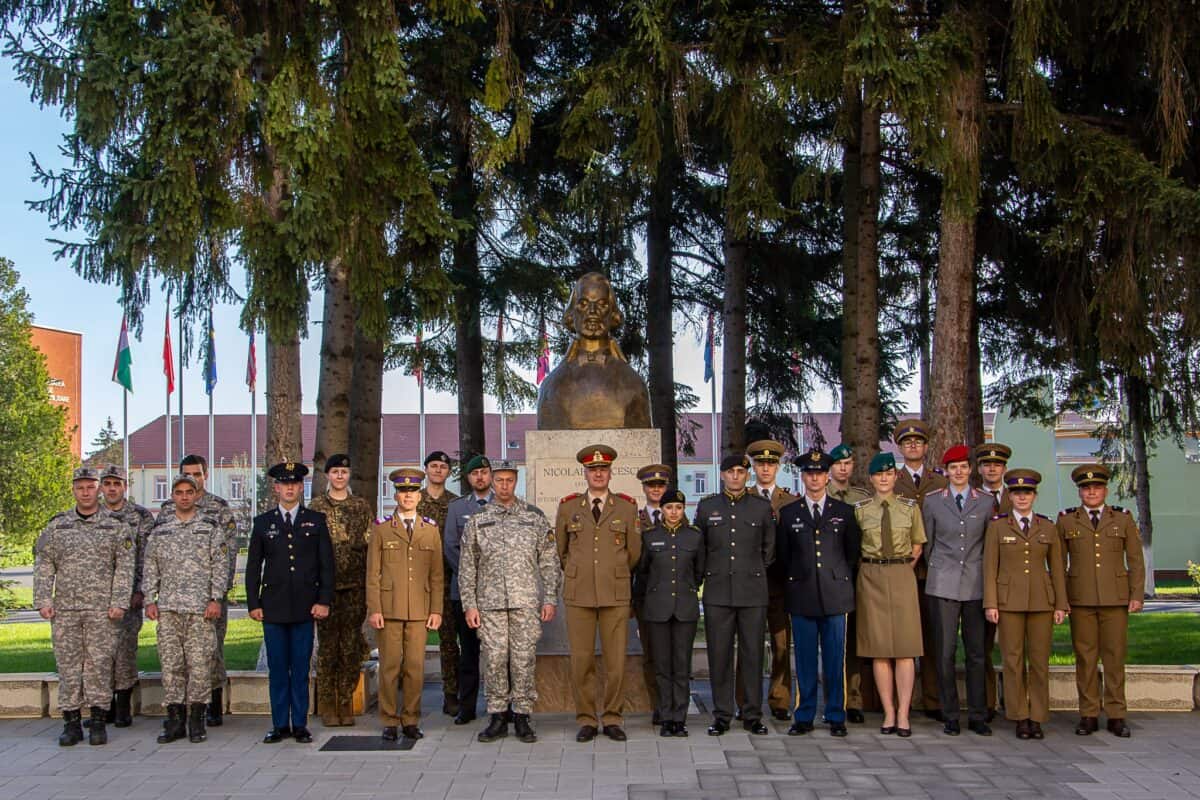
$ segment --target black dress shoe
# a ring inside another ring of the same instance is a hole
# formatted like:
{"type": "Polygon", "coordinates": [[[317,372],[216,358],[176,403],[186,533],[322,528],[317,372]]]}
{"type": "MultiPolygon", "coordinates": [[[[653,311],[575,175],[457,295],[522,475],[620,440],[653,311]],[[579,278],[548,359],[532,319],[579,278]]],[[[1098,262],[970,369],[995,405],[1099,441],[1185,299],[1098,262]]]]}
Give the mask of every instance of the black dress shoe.
{"type": "Polygon", "coordinates": [[[859,709],[851,708],[847,710],[847,721],[856,724],[862,724],[866,721],[863,712],[859,709]]]}
{"type": "Polygon", "coordinates": [[[1030,734],[1033,739],[1038,740],[1044,739],[1044,733],[1039,722],[1031,722],[1030,727],[1030,734]]]}
{"type": "Polygon", "coordinates": [[[754,735],[765,735],[769,734],[769,728],[760,720],[748,721],[743,721],[743,726],[745,730],[754,735]]]}
{"type": "Polygon", "coordinates": [[[908,738],[912,736],[912,732],[911,728],[900,727],[898,725],[896,728],[896,735],[902,738],[908,738]]]}
{"type": "Polygon", "coordinates": [[[384,726],[382,733],[382,738],[384,741],[393,742],[399,738],[397,726],[384,726]]]}
{"type": "Polygon", "coordinates": [[[986,716],[985,720],[988,724],[994,721],[998,713],[996,709],[989,709],[986,716]]]}
{"type": "Polygon", "coordinates": [[[1082,716],[1074,731],[1076,735],[1083,736],[1089,735],[1098,731],[1098,717],[1082,716]]]}
{"type": "Polygon", "coordinates": [[[716,720],[708,727],[707,732],[709,736],[720,736],[729,731],[729,723],[721,720],[716,720]]]}
{"type": "Polygon", "coordinates": [[[849,734],[846,727],[843,723],[830,723],[830,730],[831,736],[841,738],[845,737],[849,734]]]}
{"type": "Polygon", "coordinates": [[[468,724],[476,720],[476,714],[472,711],[462,708],[461,708],[454,719],[454,725],[463,725],[468,724]]]}
{"type": "Polygon", "coordinates": [[[689,733],[685,723],[681,722],[676,722],[674,725],[674,736],[679,737],[688,737],[689,733]]]}
{"type": "Polygon", "coordinates": [[[735,721],[743,721],[743,716],[742,709],[739,707],[736,711],[734,717],[735,721]]]}
{"type": "Polygon", "coordinates": [[[293,730],[293,735],[296,741],[300,743],[310,743],[313,741],[313,737],[308,729],[304,727],[298,727],[293,730]]]}
{"type": "Polygon", "coordinates": [[[898,731],[897,726],[894,725],[890,726],[880,726],[880,735],[894,735],[898,731]]]}
{"type": "Polygon", "coordinates": [[[961,730],[960,727],[960,723],[956,720],[947,720],[944,724],[943,732],[947,735],[956,736],[960,735],[961,730]]]}
{"type": "Polygon", "coordinates": [[[659,732],[660,737],[674,737],[674,723],[667,722],[661,724],[659,732]]]}
{"type": "Polygon", "coordinates": [[[803,722],[797,721],[792,724],[787,731],[787,735],[792,736],[798,736],[807,734],[814,730],[814,724],[810,722],[803,722]]]}
{"type": "Polygon", "coordinates": [[[1124,719],[1114,718],[1110,718],[1107,722],[1107,730],[1114,735],[1120,738],[1131,738],[1131,731],[1124,719]]]}
{"type": "Polygon", "coordinates": [[[968,729],[972,732],[982,736],[992,736],[992,730],[986,722],[980,721],[968,721],[968,729]]]}
{"type": "Polygon", "coordinates": [[[935,709],[929,709],[923,711],[924,716],[935,721],[944,722],[944,716],[941,710],[935,709]]]}
{"type": "Polygon", "coordinates": [[[1022,720],[1017,723],[1016,730],[1016,735],[1018,739],[1024,740],[1028,740],[1032,738],[1031,727],[1031,720],[1022,720]]]}
{"type": "Polygon", "coordinates": [[[792,714],[789,710],[777,708],[771,708],[771,714],[774,719],[778,721],[787,721],[792,718],[792,714]]]}
{"type": "Polygon", "coordinates": [[[404,725],[401,729],[403,736],[408,739],[417,740],[423,738],[423,733],[417,725],[404,725]]]}
{"type": "Polygon", "coordinates": [[[623,742],[627,740],[627,735],[621,726],[617,725],[605,725],[603,728],[603,733],[609,738],[614,741],[623,742]]]}
{"type": "Polygon", "coordinates": [[[453,717],[456,717],[460,712],[460,705],[457,699],[445,698],[443,703],[442,712],[446,715],[453,717]]]}
{"type": "Polygon", "coordinates": [[[597,727],[590,725],[583,725],[579,730],[576,736],[576,741],[582,743],[590,742],[597,736],[598,732],[597,727]]]}
{"type": "Polygon", "coordinates": [[[293,735],[289,726],[284,728],[274,728],[265,735],[262,742],[272,744],[281,742],[286,737],[293,735]]]}

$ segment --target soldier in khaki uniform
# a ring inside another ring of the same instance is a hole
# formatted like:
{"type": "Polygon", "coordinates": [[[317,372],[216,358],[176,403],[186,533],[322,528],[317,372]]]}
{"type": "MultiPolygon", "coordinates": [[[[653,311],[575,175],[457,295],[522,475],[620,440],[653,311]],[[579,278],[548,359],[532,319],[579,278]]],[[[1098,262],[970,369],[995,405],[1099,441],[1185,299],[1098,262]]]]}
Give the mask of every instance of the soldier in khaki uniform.
{"type": "MultiPolygon", "coordinates": [[[[443,696],[443,713],[452,717],[457,716],[460,710],[458,668],[461,655],[456,624],[456,616],[453,612],[452,599],[453,586],[457,582],[452,579],[453,567],[444,559],[444,588],[442,624],[439,628],[439,650],[443,696]]],[[[417,514],[434,520],[440,531],[444,531],[450,503],[459,496],[445,487],[451,468],[451,457],[443,451],[436,450],[429,453],[424,460],[426,480],[417,509],[417,514]]]]}
{"type": "MultiPolygon", "coordinates": [[[[669,466],[661,464],[651,464],[638,469],[637,478],[642,484],[646,503],[639,511],[639,520],[642,532],[648,531],[663,521],[662,499],[673,477],[673,471],[669,466]]],[[[644,592],[637,584],[639,578],[635,571],[633,579],[633,608],[637,620],[639,640],[641,644],[643,680],[653,709],[652,725],[659,726],[661,721],[653,645],[643,614],[644,592]]]]}
{"type": "Polygon", "coordinates": [[[1145,565],[1139,529],[1131,514],[1123,508],[1106,505],[1110,471],[1102,465],[1081,465],[1071,472],[1083,505],[1061,511],[1056,525],[1064,545],[1072,639],[1076,660],[1076,676],[1081,718],[1074,732],[1085,736],[1097,731],[1101,701],[1098,665],[1103,662],[1103,705],[1108,731],[1123,739],[1132,735],[1125,720],[1126,710],[1124,671],[1127,646],[1128,614],[1142,610],[1145,584],[1145,565]]]}
{"type": "Polygon", "coordinates": [[[1031,469],[1014,469],[1007,472],[1004,480],[1013,498],[1013,510],[1007,515],[996,515],[990,523],[985,535],[984,566],[984,606],[987,619],[997,625],[1003,662],[1006,717],[1017,722],[1016,734],[1019,739],[1044,739],[1041,723],[1047,721],[1049,713],[1049,663],[1054,625],[1062,623],[1068,609],[1061,542],[1057,529],[1049,519],[1032,511],[1040,474],[1031,469]]]}
{"type": "MultiPolygon", "coordinates": [[[[847,721],[858,725],[866,721],[862,711],[874,708],[874,687],[872,663],[870,659],[860,659],[856,651],[857,612],[852,610],[847,616],[845,666],[846,675],[845,696],[847,721]]],[[[854,455],[850,447],[842,442],[832,449],[829,456],[833,459],[827,491],[831,497],[853,506],[862,500],[869,499],[871,495],[870,491],[850,484],[854,466],[854,455]]]]}
{"type": "MultiPolygon", "coordinates": [[[[1012,454],[1011,448],[1006,445],[995,442],[986,442],[976,446],[974,452],[981,485],[979,489],[993,498],[993,514],[1008,514],[1012,509],[1011,497],[1004,485],[1003,477],[1012,454]]],[[[985,681],[988,712],[987,721],[990,722],[994,719],[998,705],[997,676],[993,660],[996,638],[996,626],[988,621],[985,625],[985,681]]]]}
{"type": "Polygon", "coordinates": [[[575,740],[584,743],[595,738],[602,723],[604,734],[615,741],[625,741],[627,737],[622,727],[623,684],[631,600],[631,574],[641,554],[641,533],[637,507],[634,498],[610,492],[611,466],[617,457],[615,449],[598,443],[581,449],[575,457],[585,468],[588,490],[563,498],[556,513],[555,529],[558,552],[564,568],[564,599],[570,653],[573,693],[580,727],[575,740]],[[605,680],[601,713],[597,719],[597,681],[594,644],[598,632],[605,666],[605,680]]]}
{"type": "Polygon", "coordinates": [[[392,516],[377,520],[371,528],[367,555],[366,598],[369,624],[379,632],[379,706],[385,741],[396,741],[398,724],[407,739],[420,739],[423,735],[419,727],[425,644],[428,630],[437,630],[443,613],[444,573],[441,538],[435,522],[416,514],[424,472],[414,468],[399,468],[388,475],[395,488],[396,509],[392,516]],[[398,712],[396,689],[400,680],[404,706],[398,712]]]}

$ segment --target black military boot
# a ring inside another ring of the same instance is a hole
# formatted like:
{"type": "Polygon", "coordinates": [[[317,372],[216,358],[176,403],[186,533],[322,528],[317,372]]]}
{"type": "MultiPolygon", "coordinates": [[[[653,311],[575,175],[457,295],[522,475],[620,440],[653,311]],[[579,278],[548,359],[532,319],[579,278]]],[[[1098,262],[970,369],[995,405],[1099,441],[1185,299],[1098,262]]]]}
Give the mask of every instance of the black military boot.
{"type": "Polygon", "coordinates": [[[73,746],[83,740],[83,735],[80,710],[63,711],[64,727],[59,739],[59,745],[65,747],[73,746]]]}
{"type": "Polygon", "coordinates": [[[515,729],[516,736],[523,742],[528,743],[532,743],[537,741],[537,736],[530,724],[530,718],[528,714],[519,714],[514,714],[515,729]]]}
{"type": "Polygon", "coordinates": [[[207,707],[207,712],[206,721],[209,726],[220,727],[223,723],[223,690],[219,688],[211,690],[211,695],[210,702],[207,707]]]}
{"type": "Polygon", "coordinates": [[[488,743],[507,736],[508,730],[508,725],[505,713],[492,713],[490,717],[489,725],[477,737],[480,742],[488,743]]]}
{"type": "Polygon", "coordinates": [[[108,739],[106,729],[106,718],[109,711],[103,707],[93,706],[90,709],[90,721],[88,741],[89,745],[102,745],[107,744],[108,739]]]}
{"type": "Polygon", "coordinates": [[[207,737],[206,734],[205,721],[206,711],[204,703],[191,703],[187,723],[189,743],[200,743],[205,741],[207,737]]]}
{"type": "Polygon", "coordinates": [[[108,724],[114,724],[116,720],[116,702],[117,692],[114,691],[109,707],[107,708],[104,721],[108,724]]]}
{"type": "Polygon", "coordinates": [[[186,736],[186,726],[185,719],[186,705],[172,703],[167,705],[167,718],[164,723],[162,732],[157,738],[157,742],[161,744],[170,743],[186,736]]]}
{"type": "Polygon", "coordinates": [[[113,707],[114,710],[113,723],[115,727],[122,728],[129,727],[132,723],[131,700],[132,689],[127,689],[123,690],[119,690],[115,693],[113,707]]]}

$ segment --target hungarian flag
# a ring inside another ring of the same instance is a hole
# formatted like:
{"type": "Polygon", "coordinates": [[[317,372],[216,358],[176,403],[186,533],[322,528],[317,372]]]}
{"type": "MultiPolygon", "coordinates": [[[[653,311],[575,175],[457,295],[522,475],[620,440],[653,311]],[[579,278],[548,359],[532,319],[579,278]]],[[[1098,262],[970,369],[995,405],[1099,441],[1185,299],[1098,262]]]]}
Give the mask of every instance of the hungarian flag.
{"type": "Polygon", "coordinates": [[[123,314],[112,376],[112,381],[121,384],[126,391],[132,392],[132,362],[131,349],[129,344],[126,318],[123,314]]]}
{"type": "Polygon", "coordinates": [[[168,303],[167,311],[165,317],[165,329],[163,351],[163,370],[167,383],[167,393],[170,394],[174,392],[174,373],[173,358],[170,327],[170,308],[168,303]]]}
{"type": "Polygon", "coordinates": [[[714,379],[714,343],[715,339],[714,320],[714,312],[709,311],[704,352],[704,382],[706,383],[714,379]]]}
{"type": "Polygon", "coordinates": [[[250,390],[255,391],[257,371],[256,360],[255,332],[252,329],[249,335],[249,344],[246,371],[246,383],[250,390]]]}
{"type": "Polygon", "coordinates": [[[539,386],[550,372],[550,352],[548,335],[547,335],[544,318],[540,321],[539,334],[539,338],[541,345],[541,350],[537,362],[537,369],[536,382],[539,386]]]}

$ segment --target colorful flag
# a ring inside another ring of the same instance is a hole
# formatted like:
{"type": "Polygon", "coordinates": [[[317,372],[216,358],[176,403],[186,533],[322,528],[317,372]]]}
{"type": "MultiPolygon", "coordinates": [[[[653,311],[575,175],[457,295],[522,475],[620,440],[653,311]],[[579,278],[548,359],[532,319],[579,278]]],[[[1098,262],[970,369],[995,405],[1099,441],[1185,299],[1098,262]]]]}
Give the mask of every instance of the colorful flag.
{"type": "Polygon", "coordinates": [[[132,392],[132,362],[131,349],[129,344],[126,317],[123,315],[112,376],[112,381],[121,384],[126,391],[132,392]]]}
{"type": "Polygon", "coordinates": [[[540,323],[539,330],[539,337],[541,345],[541,350],[537,362],[537,371],[536,382],[539,386],[550,372],[550,352],[549,341],[545,325],[545,319],[543,318],[540,323]]]}
{"type": "Polygon", "coordinates": [[[252,329],[249,336],[249,345],[246,372],[246,384],[253,393],[256,387],[256,378],[257,374],[256,357],[255,332],[252,329]]]}
{"type": "Polygon", "coordinates": [[[422,358],[423,358],[421,346],[422,342],[422,327],[419,323],[416,335],[414,365],[414,375],[420,388],[423,388],[423,371],[422,358]]]}
{"type": "Polygon", "coordinates": [[[206,393],[211,396],[218,380],[216,363],[215,346],[215,335],[212,310],[210,306],[205,364],[205,381],[206,393]]]}
{"type": "Polygon", "coordinates": [[[704,352],[704,382],[707,383],[714,379],[714,343],[715,339],[714,320],[715,313],[710,311],[708,318],[705,347],[704,352]]]}
{"type": "Polygon", "coordinates": [[[168,395],[173,393],[175,387],[174,380],[174,371],[170,327],[170,309],[169,302],[165,318],[165,330],[163,350],[163,371],[167,381],[167,391],[168,395]]]}

